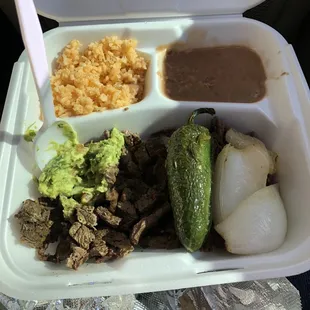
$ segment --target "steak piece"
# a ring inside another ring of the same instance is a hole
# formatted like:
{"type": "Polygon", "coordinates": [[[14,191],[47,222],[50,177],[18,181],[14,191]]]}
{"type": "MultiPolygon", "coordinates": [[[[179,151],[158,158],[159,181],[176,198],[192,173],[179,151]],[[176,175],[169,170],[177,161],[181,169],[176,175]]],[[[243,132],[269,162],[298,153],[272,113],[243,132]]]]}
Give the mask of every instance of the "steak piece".
{"type": "Polygon", "coordinates": [[[22,207],[18,213],[14,216],[22,222],[35,223],[43,223],[48,221],[50,216],[50,210],[38,202],[34,201],[30,199],[28,199],[23,202],[22,207]]]}
{"type": "Polygon", "coordinates": [[[89,253],[90,257],[103,257],[107,255],[108,254],[108,250],[109,250],[107,246],[105,244],[101,244],[103,245],[97,246],[95,247],[90,250],[89,253]]]}
{"type": "Polygon", "coordinates": [[[110,202],[110,204],[109,208],[110,212],[115,213],[118,200],[119,196],[118,192],[113,188],[114,189],[109,189],[106,193],[106,200],[110,202]]]}
{"type": "Polygon", "coordinates": [[[128,152],[123,156],[121,157],[120,162],[120,167],[125,173],[127,175],[130,177],[139,177],[141,176],[141,172],[138,166],[133,160],[131,152],[126,151],[128,152]]]}
{"type": "Polygon", "coordinates": [[[105,130],[100,138],[100,140],[106,140],[110,138],[111,137],[111,133],[110,130],[105,130]]]}
{"type": "Polygon", "coordinates": [[[61,228],[60,237],[64,239],[68,237],[69,233],[70,225],[71,227],[70,223],[66,222],[61,222],[61,228]]]}
{"type": "Polygon", "coordinates": [[[169,250],[181,248],[181,244],[176,234],[171,234],[165,233],[160,235],[154,236],[147,236],[141,239],[139,243],[139,245],[143,248],[160,249],[164,249],[169,250]]]}
{"type": "Polygon", "coordinates": [[[61,239],[56,249],[55,258],[56,256],[56,262],[58,262],[58,263],[67,259],[70,255],[72,251],[72,247],[73,243],[69,238],[65,239],[61,239]]]}
{"type": "Polygon", "coordinates": [[[58,221],[53,221],[53,223],[50,229],[50,232],[45,241],[45,243],[53,243],[58,241],[60,235],[62,235],[64,227],[64,225],[63,227],[64,222],[58,221]]]}
{"type": "Polygon", "coordinates": [[[132,201],[132,198],[134,198],[134,195],[131,189],[127,187],[125,187],[122,192],[119,200],[121,201],[119,202],[123,202],[132,201]]]}
{"type": "Polygon", "coordinates": [[[117,207],[117,214],[119,214],[122,218],[122,220],[119,227],[122,230],[127,231],[131,230],[131,228],[134,224],[137,221],[138,217],[136,210],[134,206],[131,202],[127,201],[123,202],[119,201],[117,207]]]}
{"type": "Polygon", "coordinates": [[[129,161],[131,162],[128,162],[126,169],[123,170],[131,177],[135,177],[136,178],[141,177],[141,171],[138,166],[134,161],[129,161]]]}
{"type": "Polygon", "coordinates": [[[120,248],[116,251],[115,256],[117,258],[122,258],[128,255],[132,252],[134,251],[134,247],[133,246],[129,246],[127,247],[120,248]]]}
{"type": "Polygon", "coordinates": [[[129,217],[125,218],[123,218],[120,224],[119,228],[122,232],[123,231],[127,233],[130,233],[134,225],[137,221],[137,218],[129,217]]]}
{"type": "Polygon", "coordinates": [[[74,244],[70,238],[70,237],[66,239],[61,239],[57,246],[56,251],[57,252],[53,255],[45,253],[45,252],[47,248],[47,244],[44,248],[37,249],[37,254],[39,259],[45,261],[47,261],[55,263],[59,263],[62,261],[66,260],[71,255],[72,251],[72,245],[74,245],[74,244]]]}
{"type": "Polygon", "coordinates": [[[131,202],[127,201],[123,202],[119,201],[117,205],[117,213],[120,214],[121,217],[124,218],[130,217],[137,218],[137,214],[136,210],[134,206],[131,202]]]}
{"type": "Polygon", "coordinates": [[[218,117],[214,116],[211,121],[211,125],[210,129],[212,140],[212,153],[213,161],[215,161],[218,155],[226,144],[226,141],[225,136],[228,129],[225,125],[223,121],[221,121],[218,117]]]}
{"type": "Polygon", "coordinates": [[[86,226],[78,222],[75,222],[71,227],[69,230],[69,235],[82,247],[87,250],[89,249],[89,246],[91,242],[95,239],[95,236],[93,232],[86,226]]]}
{"type": "Polygon", "coordinates": [[[130,240],[133,245],[137,245],[139,242],[140,238],[145,231],[147,227],[147,223],[146,218],[143,218],[136,224],[134,226],[130,236],[130,240]]]}
{"type": "Polygon", "coordinates": [[[109,233],[110,230],[108,228],[104,229],[97,230],[94,232],[95,236],[95,240],[93,241],[93,245],[100,245],[101,243],[101,241],[103,241],[105,236],[109,233]]]}
{"type": "Polygon", "coordinates": [[[130,238],[131,242],[133,245],[137,245],[139,242],[141,236],[146,230],[155,226],[161,218],[165,215],[171,210],[171,205],[167,202],[159,208],[154,211],[153,213],[148,216],[141,219],[138,223],[134,225],[130,238]]]}
{"type": "Polygon", "coordinates": [[[175,234],[175,228],[173,214],[172,210],[171,210],[160,219],[157,225],[152,228],[148,234],[151,235],[158,235],[166,233],[171,234],[175,234]]]}
{"type": "Polygon", "coordinates": [[[127,148],[131,150],[133,149],[141,143],[141,139],[139,135],[134,133],[132,133],[128,131],[125,131],[123,132],[124,136],[125,144],[127,148]]]}
{"type": "Polygon", "coordinates": [[[116,182],[116,178],[118,174],[119,170],[117,166],[112,166],[108,168],[107,169],[104,174],[104,177],[109,185],[112,186],[116,182]]]}
{"type": "Polygon", "coordinates": [[[156,184],[156,188],[163,190],[166,186],[167,182],[167,173],[165,165],[165,159],[163,158],[159,158],[153,168],[153,173],[156,184]]]}
{"type": "Polygon", "coordinates": [[[15,216],[19,221],[21,226],[21,235],[20,239],[22,243],[34,248],[42,248],[46,242],[51,231],[51,228],[53,224],[53,221],[49,220],[50,216],[50,210],[42,205],[38,202],[29,199],[24,201],[20,210],[15,216]]]}
{"type": "Polygon", "coordinates": [[[104,237],[104,239],[108,244],[117,248],[121,248],[131,246],[131,244],[129,238],[124,233],[116,231],[116,230],[109,229],[107,234],[104,237]]]}
{"type": "Polygon", "coordinates": [[[141,170],[143,170],[148,163],[149,163],[150,159],[150,157],[146,149],[146,147],[144,143],[141,143],[137,148],[134,153],[134,157],[135,161],[141,170]]]}
{"type": "Polygon", "coordinates": [[[50,261],[56,263],[55,255],[49,255],[45,253],[47,246],[48,245],[44,245],[44,246],[40,248],[36,248],[36,250],[37,256],[40,261],[50,261]]]}
{"type": "Polygon", "coordinates": [[[152,188],[150,188],[147,192],[147,193],[141,196],[140,199],[135,202],[135,207],[141,215],[149,211],[153,208],[158,196],[158,191],[152,188]]]}
{"type": "Polygon", "coordinates": [[[39,197],[38,200],[39,204],[46,207],[53,208],[59,208],[61,207],[60,203],[59,198],[53,199],[46,197],[39,197]]]}
{"type": "Polygon", "coordinates": [[[158,135],[160,136],[149,137],[151,138],[147,139],[145,143],[146,149],[148,153],[151,158],[156,157],[164,157],[164,159],[167,155],[167,148],[169,139],[168,137],[163,135],[158,135]]]}
{"type": "Polygon", "coordinates": [[[45,223],[21,223],[21,236],[20,238],[21,242],[33,248],[42,248],[47,239],[52,227],[53,223],[52,221],[49,221],[45,223]]]}
{"type": "Polygon", "coordinates": [[[77,246],[73,246],[72,248],[72,252],[67,261],[66,265],[70,268],[76,270],[83,264],[87,261],[89,256],[88,252],[84,249],[80,247],[77,246]]]}
{"type": "Polygon", "coordinates": [[[126,149],[126,150],[125,154],[121,156],[119,164],[120,170],[126,170],[126,166],[127,166],[129,162],[133,160],[132,157],[132,153],[126,149]]]}
{"type": "Polygon", "coordinates": [[[96,263],[101,263],[106,262],[112,259],[117,257],[117,255],[114,249],[110,248],[108,248],[108,253],[104,256],[96,258],[96,263]]]}
{"type": "Polygon", "coordinates": [[[226,144],[225,137],[226,133],[228,129],[224,122],[216,116],[213,116],[211,121],[210,132],[216,134],[217,138],[219,143],[224,146],[226,144]]]}
{"type": "Polygon", "coordinates": [[[80,223],[89,227],[92,228],[97,225],[97,217],[94,213],[94,210],[95,208],[91,206],[87,206],[83,205],[76,208],[77,216],[77,218],[80,223]]]}
{"type": "Polygon", "coordinates": [[[96,212],[100,219],[101,219],[108,224],[114,228],[118,227],[122,219],[121,218],[114,215],[106,208],[100,206],[96,208],[96,212]]]}
{"type": "Polygon", "coordinates": [[[132,198],[133,200],[137,197],[145,193],[146,193],[149,188],[149,186],[148,185],[144,183],[142,179],[129,179],[125,177],[122,173],[122,175],[118,175],[117,182],[116,181],[117,187],[116,185],[118,192],[123,191],[123,189],[127,187],[131,189],[134,197],[132,198]]]}
{"type": "Polygon", "coordinates": [[[107,246],[106,247],[106,243],[103,238],[108,233],[108,229],[105,229],[101,230],[95,231],[95,239],[93,242],[91,246],[91,249],[89,253],[90,255],[90,257],[103,257],[107,255],[109,250],[107,246]]]}
{"type": "Polygon", "coordinates": [[[104,237],[107,244],[108,244],[118,249],[119,250],[115,251],[117,257],[124,257],[124,256],[129,254],[130,253],[134,250],[134,248],[131,244],[129,239],[124,233],[113,230],[109,230],[108,234],[104,237]]]}

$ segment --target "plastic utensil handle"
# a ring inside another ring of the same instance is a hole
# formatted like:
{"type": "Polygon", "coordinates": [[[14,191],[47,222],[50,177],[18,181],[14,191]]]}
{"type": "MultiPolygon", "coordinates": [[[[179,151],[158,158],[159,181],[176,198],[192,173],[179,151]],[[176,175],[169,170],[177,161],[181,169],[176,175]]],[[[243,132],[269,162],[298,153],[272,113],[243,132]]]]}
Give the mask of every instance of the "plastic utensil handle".
{"type": "Polygon", "coordinates": [[[50,83],[50,79],[46,54],[42,31],[38,16],[35,8],[33,0],[15,0],[16,7],[22,35],[23,41],[28,54],[37,90],[39,97],[44,118],[44,126],[49,127],[56,119],[54,110],[53,99],[50,83]]]}

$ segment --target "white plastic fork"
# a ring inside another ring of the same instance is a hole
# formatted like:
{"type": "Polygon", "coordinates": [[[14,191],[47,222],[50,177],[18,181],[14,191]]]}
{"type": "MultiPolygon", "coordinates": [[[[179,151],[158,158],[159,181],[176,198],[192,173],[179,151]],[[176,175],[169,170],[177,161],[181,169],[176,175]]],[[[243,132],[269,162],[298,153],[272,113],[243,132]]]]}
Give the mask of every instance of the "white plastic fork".
{"type": "Polygon", "coordinates": [[[55,142],[61,144],[65,142],[68,138],[63,133],[60,124],[66,122],[57,120],[54,109],[53,98],[50,82],[50,77],[42,30],[33,0],[15,0],[16,8],[23,40],[28,55],[40,103],[43,115],[43,124],[36,136],[34,143],[35,157],[38,167],[42,170],[49,161],[51,159],[56,155],[56,151],[50,147],[50,142],[55,142]]]}

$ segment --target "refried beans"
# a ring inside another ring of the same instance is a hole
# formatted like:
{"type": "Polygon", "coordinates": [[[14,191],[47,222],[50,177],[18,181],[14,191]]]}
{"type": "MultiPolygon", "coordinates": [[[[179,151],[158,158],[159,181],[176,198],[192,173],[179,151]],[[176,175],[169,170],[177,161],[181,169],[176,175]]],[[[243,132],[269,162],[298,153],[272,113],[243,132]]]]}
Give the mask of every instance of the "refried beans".
{"type": "Polygon", "coordinates": [[[186,49],[168,48],[164,60],[163,72],[164,80],[164,90],[166,95],[173,100],[186,101],[236,102],[243,103],[252,103],[260,100],[266,95],[266,74],[261,60],[258,54],[249,48],[241,46],[224,46],[220,47],[215,47],[186,49]]]}

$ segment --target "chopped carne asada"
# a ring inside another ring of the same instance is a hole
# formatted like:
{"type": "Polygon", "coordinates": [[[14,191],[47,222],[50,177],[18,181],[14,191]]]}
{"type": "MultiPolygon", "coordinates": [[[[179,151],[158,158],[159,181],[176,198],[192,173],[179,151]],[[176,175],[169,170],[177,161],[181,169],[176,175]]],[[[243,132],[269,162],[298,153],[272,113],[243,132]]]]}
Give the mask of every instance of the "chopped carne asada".
{"type": "Polygon", "coordinates": [[[116,181],[117,175],[119,171],[118,167],[109,167],[105,173],[104,176],[105,177],[108,184],[113,186],[116,181]]]}
{"type": "Polygon", "coordinates": [[[46,207],[40,204],[39,202],[28,199],[29,200],[24,201],[21,210],[14,217],[18,219],[21,226],[21,242],[31,247],[36,248],[42,248],[44,245],[51,231],[51,228],[54,222],[50,220],[50,210],[46,207]]]}
{"type": "Polygon", "coordinates": [[[109,229],[107,234],[106,234],[104,238],[107,243],[108,244],[117,248],[119,248],[130,247],[131,245],[129,238],[123,233],[115,230],[109,229]]]}
{"type": "Polygon", "coordinates": [[[31,247],[36,248],[42,248],[50,232],[51,227],[53,222],[49,221],[48,222],[38,223],[25,222],[21,223],[21,242],[31,247]]]}
{"type": "Polygon", "coordinates": [[[89,246],[91,242],[95,239],[95,236],[92,230],[91,230],[86,226],[78,222],[75,222],[71,227],[69,231],[69,235],[82,247],[87,250],[89,249],[89,246]]]}
{"type": "MultiPolygon", "coordinates": [[[[150,234],[163,218],[173,222],[173,218],[167,215],[170,209],[168,200],[165,164],[167,153],[166,149],[170,133],[158,133],[143,142],[138,135],[125,131],[123,135],[125,144],[118,164],[107,167],[101,175],[92,170],[89,174],[106,179],[107,191],[95,194],[89,190],[79,195],[73,196],[67,196],[61,195],[53,199],[46,197],[40,197],[38,201],[26,200],[16,216],[21,225],[21,240],[27,244],[37,249],[38,256],[42,260],[58,263],[66,260],[69,268],[76,269],[90,258],[94,257],[97,263],[126,256],[134,250],[134,246],[140,244],[140,239],[153,238],[150,234]],[[55,255],[45,254],[48,244],[53,242],[58,242],[55,255]]],[[[111,139],[111,131],[105,131],[100,139],[95,139],[84,145],[92,149],[86,161],[88,166],[94,161],[98,165],[100,159],[96,155],[97,150],[93,143],[111,139]]],[[[100,180],[96,179],[97,185],[100,180]]]]}
{"type": "Polygon", "coordinates": [[[147,236],[141,240],[139,244],[144,248],[157,249],[162,249],[171,250],[181,248],[181,245],[178,238],[176,234],[170,234],[164,233],[164,234],[153,236],[147,236]]]}
{"type": "Polygon", "coordinates": [[[132,201],[134,199],[134,195],[131,189],[127,187],[125,187],[122,192],[120,197],[119,201],[122,202],[132,201]]]}
{"type": "Polygon", "coordinates": [[[215,117],[213,117],[211,123],[211,130],[210,128],[212,139],[212,144],[213,156],[214,160],[216,159],[218,155],[226,144],[225,140],[225,136],[228,128],[226,128],[225,124],[219,118],[215,117]]]}
{"type": "Polygon", "coordinates": [[[106,208],[100,206],[96,208],[96,212],[100,219],[101,219],[106,223],[110,225],[110,226],[115,228],[118,227],[122,219],[114,215],[106,208]]]}
{"type": "Polygon", "coordinates": [[[38,223],[43,223],[48,221],[50,216],[50,211],[47,207],[42,204],[39,203],[39,202],[28,199],[28,200],[24,201],[22,207],[22,209],[14,216],[18,219],[23,222],[38,223]]]}
{"type": "Polygon", "coordinates": [[[135,146],[137,146],[142,142],[140,136],[134,133],[128,132],[130,131],[125,131],[124,134],[125,144],[127,148],[129,151],[133,151],[135,146]]]}
{"type": "Polygon", "coordinates": [[[101,245],[96,246],[92,248],[91,249],[89,253],[90,255],[90,257],[104,257],[109,253],[109,249],[106,245],[104,241],[103,241],[101,245]]]}
{"type": "Polygon", "coordinates": [[[110,202],[110,204],[109,208],[110,212],[115,213],[116,208],[119,196],[119,193],[115,190],[117,189],[112,188],[107,191],[105,195],[106,195],[106,200],[110,202]]]}
{"type": "Polygon", "coordinates": [[[83,264],[88,260],[89,254],[86,250],[82,248],[77,246],[73,246],[71,255],[68,257],[67,262],[67,267],[76,270],[83,264]]]}
{"type": "Polygon", "coordinates": [[[131,253],[134,249],[134,248],[131,244],[129,239],[124,233],[113,230],[109,230],[108,234],[105,237],[105,241],[106,241],[108,245],[112,246],[117,249],[116,250],[115,252],[117,257],[123,257],[131,253]]]}
{"type": "Polygon", "coordinates": [[[170,204],[167,201],[164,205],[154,211],[153,213],[146,217],[141,219],[136,225],[134,225],[130,238],[132,244],[137,245],[143,232],[155,226],[161,218],[171,210],[170,204]]]}
{"type": "MultiPolygon", "coordinates": [[[[21,209],[15,216],[21,224],[21,241],[30,246],[36,248],[39,259],[50,262],[57,263],[65,262],[67,267],[76,270],[89,259],[94,259],[96,263],[102,263],[121,258],[129,254],[134,250],[135,246],[152,249],[176,249],[182,247],[175,232],[172,210],[170,206],[167,183],[167,175],[165,165],[169,138],[175,130],[157,132],[143,142],[139,135],[126,131],[122,133],[124,141],[118,165],[105,166],[96,148],[92,143],[112,139],[111,131],[106,130],[100,138],[86,143],[83,147],[92,148],[92,152],[85,160],[88,168],[94,163],[103,169],[100,173],[90,169],[87,175],[96,177],[95,183],[100,190],[95,192],[90,188],[81,193],[77,186],[77,193],[69,196],[60,195],[53,199],[46,197],[41,197],[36,201],[29,199],[23,202],[21,209]],[[54,255],[46,254],[49,243],[59,242],[54,255]]],[[[225,127],[217,118],[212,121],[213,142],[217,153],[224,145],[225,127]]],[[[95,182],[89,178],[84,186],[91,186],[95,182]]],[[[203,248],[208,248],[208,241],[203,248]]]]}
{"type": "Polygon", "coordinates": [[[145,143],[142,142],[137,148],[134,153],[134,157],[135,161],[141,170],[143,170],[146,166],[150,160],[150,157],[146,149],[145,143]]]}
{"type": "Polygon", "coordinates": [[[169,139],[167,136],[163,135],[159,135],[159,136],[152,137],[148,139],[145,143],[145,146],[148,153],[151,158],[157,157],[164,158],[167,156],[167,147],[169,139]]]}
{"type": "Polygon", "coordinates": [[[124,202],[120,201],[119,201],[117,205],[117,213],[118,213],[123,217],[132,217],[137,218],[137,214],[136,210],[134,206],[131,202],[127,201],[124,202]]]}
{"type": "Polygon", "coordinates": [[[94,210],[95,208],[91,206],[86,206],[85,205],[77,207],[76,211],[77,213],[77,218],[80,223],[87,226],[91,228],[95,227],[97,224],[97,217],[94,213],[94,210]]]}
{"type": "Polygon", "coordinates": [[[108,251],[106,255],[101,257],[96,258],[96,263],[103,263],[113,259],[113,258],[117,258],[117,256],[114,250],[115,249],[109,248],[108,247],[108,251]]]}
{"type": "Polygon", "coordinates": [[[141,171],[137,164],[134,162],[133,157],[131,153],[127,151],[125,155],[121,157],[120,162],[120,170],[121,168],[125,175],[133,177],[141,177],[141,171]]]}
{"type": "Polygon", "coordinates": [[[135,207],[140,214],[143,214],[151,210],[156,202],[158,195],[158,191],[154,189],[150,188],[147,192],[147,193],[141,196],[139,200],[136,201],[135,206],[135,207]]]}
{"type": "Polygon", "coordinates": [[[68,238],[66,239],[61,239],[56,249],[56,254],[55,252],[56,260],[58,263],[63,261],[66,260],[71,253],[71,250],[73,242],[68,238]]]}

